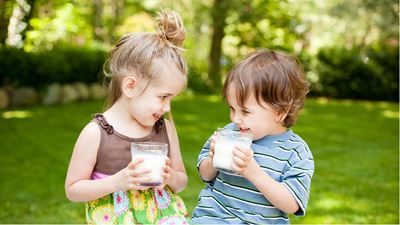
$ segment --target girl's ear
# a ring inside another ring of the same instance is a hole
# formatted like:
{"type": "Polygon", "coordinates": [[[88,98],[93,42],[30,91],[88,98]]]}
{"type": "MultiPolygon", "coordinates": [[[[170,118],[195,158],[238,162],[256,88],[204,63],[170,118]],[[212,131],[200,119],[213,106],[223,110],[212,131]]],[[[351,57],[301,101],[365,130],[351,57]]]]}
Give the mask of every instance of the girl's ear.
{"type": "Polygon", "coordinates": [[[137,81],[136,77],[132,76],[128,76],[124,77],[121,83],[122,87],[121,89],[123,94],[127,96],[128,97],[133,97],[135,94],[135,92],[134,92],[137,85],[137,81]]]}

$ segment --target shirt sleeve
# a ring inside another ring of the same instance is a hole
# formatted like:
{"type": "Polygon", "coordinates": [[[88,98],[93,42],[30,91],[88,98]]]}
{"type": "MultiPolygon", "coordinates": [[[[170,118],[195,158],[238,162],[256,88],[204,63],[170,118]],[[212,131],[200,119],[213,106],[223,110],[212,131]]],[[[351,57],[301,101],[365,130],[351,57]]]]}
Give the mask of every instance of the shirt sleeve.
{"type": "Polygon", "coordinates": [[[292,156],[289,160],[289,168],[285,172],[283,176],[283,183],[288,189],[295,199],[299,206],[299,210],[293,214],[299,216],[304,216],[305,214],[309,197],[311,181],[314,171],[314,161],[312,156],[310,152],[306,150],[306,146],[302,146],[295,149],[295,150],[292,156]]]}

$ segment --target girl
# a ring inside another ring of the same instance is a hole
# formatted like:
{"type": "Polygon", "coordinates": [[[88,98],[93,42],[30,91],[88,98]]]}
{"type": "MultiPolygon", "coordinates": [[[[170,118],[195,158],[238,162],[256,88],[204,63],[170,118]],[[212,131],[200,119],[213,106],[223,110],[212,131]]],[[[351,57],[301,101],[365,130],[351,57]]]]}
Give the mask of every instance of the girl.
{"type": "Polygon", "coordinates": [[[89,224],[131,224],[170,223],[185,224],[186,207],[180,197],[174,194],[184,189],[187,183],[187,177],[180,152],[177,134],[172,121],[163,118],[164,113],[170,112],[170,101],[183,90],[186,84],[187,67],[181,52],[181,47],[185,38],[185,31],[181,17],[176,13],[160,13],[157,19],[157,33],[132,33],[124,35],[110,54],[104,69],[106,76],[110,78],[108,106],[105,112],[94,115],[92,121],[83,129],[76,142],[69,166],[65,185],[66,195],[69,200],[76,202],[86,202],[86,219],[89,224]],[[132,160],[130,149],[131,142],[160,142],[167,143],[169,147],[168,156],[163,169],[164,183],[155,188],[143,187],[137,184],[149,182],[149,171],[141,168],[142,159],[132,160]]]}
{"type": "Polygon", "coordinates": [[[236,174],[219,171],[213,168],[214,144],[216,138],[212,137],[211,141],[206,142],[198,158],[198,167],[201,178],[209,184],[200,193],[198,205],[193,212],[192,222],[196,224],[219,224],[223,223],[246,224],[285,224],[290,222],[287,214],[304,215],[306,210],[314,167],[313,157],[305,141],[289,128],[296,122],[298,111],[302,108],[308,89],[308,85],[296,58],[273,51],[267,50],[259,50],[252,53],[234,67],[226,79],[223,90],[223,96],[230,109],[230,118],[232,122],[225,128],[251,134],[254,138],[251,148],[236,146],[233,152],[233,160],[232,167],[236,174]]]}

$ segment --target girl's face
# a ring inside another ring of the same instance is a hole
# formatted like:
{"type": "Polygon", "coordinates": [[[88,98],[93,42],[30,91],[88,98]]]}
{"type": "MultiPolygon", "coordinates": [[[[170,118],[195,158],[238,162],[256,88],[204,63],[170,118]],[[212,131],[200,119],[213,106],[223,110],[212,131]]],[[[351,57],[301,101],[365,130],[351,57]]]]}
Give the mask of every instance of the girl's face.
{"type": "Polygon", "coordinates": [[[170,111],[171,100],[176,96],[183,90],[186,83],[186,79],[185,75],[180,72],[175,66],[171,65],[159,65],[158,71],[160,72],[160,77],[150,83],[144,91],[143,90],[147,83],[137,85],[139,90],[138,91],[138,95],[131,99],[130,104],[130,111],[131,117],[135,119],[140,125],[145,127],[149,127],[153,126],[158,119],[165,113],[170,111]]]}
{"type": "Polygon", "coordinates": [[[229,87],[227,91],[227,98],[228,104],[230,108],[230,117],[231,121],[235,123],[239,127],[241,132],[247,133],[251,133],[253,135],[253,139],[256,140],[260,139],[268,135],[274,135],[282,133],[286,131],[286,128],[282,126],[279,122],[282,118],[282,115],[279,115],[271,106],[264,102],[265,101],[260,100],[261,105],[258,103],[254,93],[251,93],[246,101],[242,107],[240,107],[236,99],[236,93],[234,84],[232,83],[229,87]]]}

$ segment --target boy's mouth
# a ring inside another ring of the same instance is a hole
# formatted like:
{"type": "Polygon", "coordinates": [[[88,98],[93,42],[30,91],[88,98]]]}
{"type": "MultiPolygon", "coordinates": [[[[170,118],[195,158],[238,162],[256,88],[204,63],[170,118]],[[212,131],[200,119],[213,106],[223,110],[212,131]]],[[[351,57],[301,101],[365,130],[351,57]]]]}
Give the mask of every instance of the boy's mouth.
{"type": "Polygon", "coordinates": [[[245,133],[250,131],[250,128],[240,128],[240,132],[241,132],[245,133]]]}

